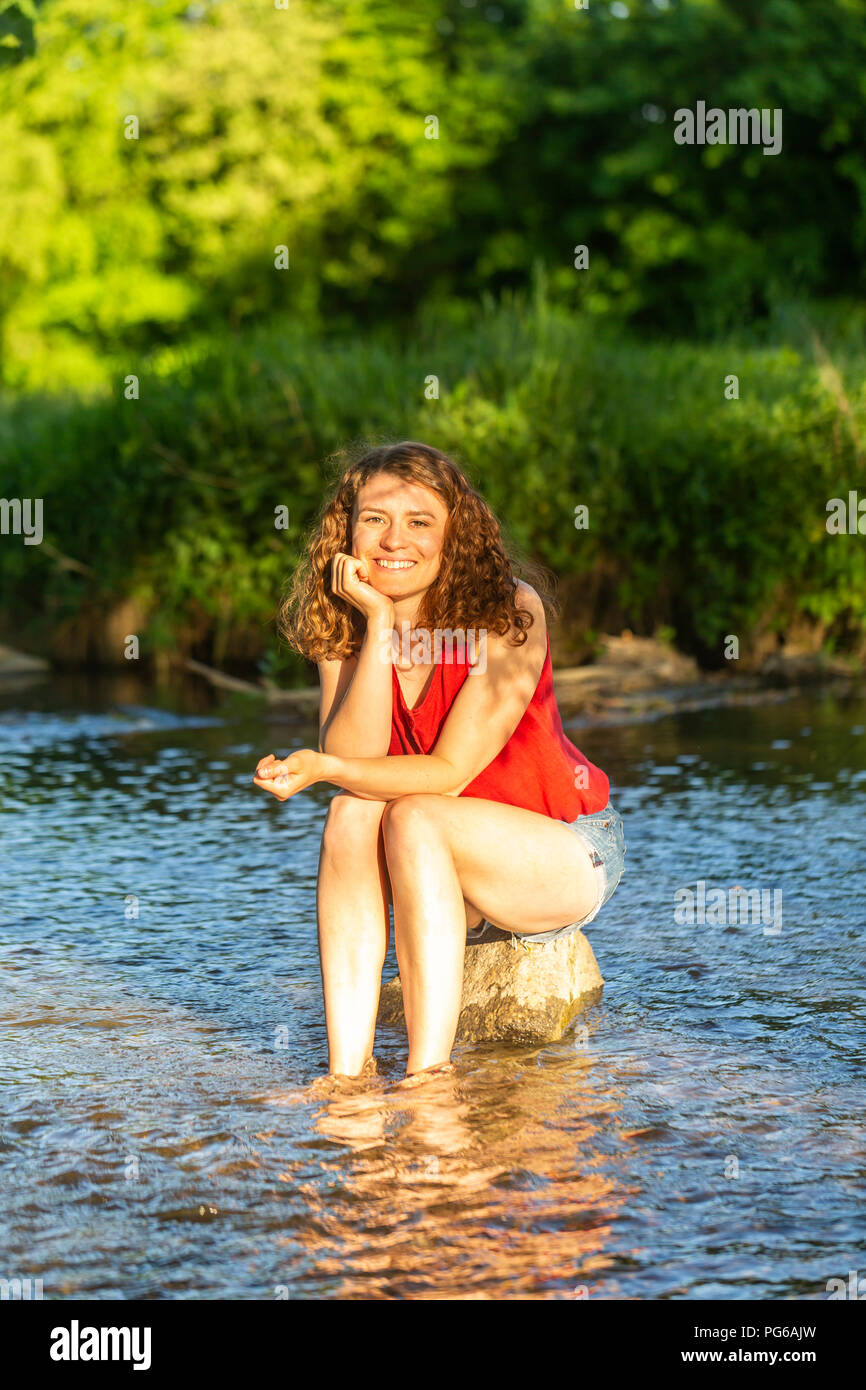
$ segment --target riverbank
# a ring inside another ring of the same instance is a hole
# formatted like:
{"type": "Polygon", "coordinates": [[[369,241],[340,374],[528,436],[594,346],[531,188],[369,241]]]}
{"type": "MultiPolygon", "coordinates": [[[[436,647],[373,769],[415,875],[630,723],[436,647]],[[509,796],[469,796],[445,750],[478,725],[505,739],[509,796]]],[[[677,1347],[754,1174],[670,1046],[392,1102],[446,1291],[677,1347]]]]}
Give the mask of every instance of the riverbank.
{"type": "Polygon", "coordinates": [[[816,654],[783,651],[766,655],[760,662],[744,670],[734,661],[720,671],[703,671],[692,658],[660,642],[627,634],[602,638],[603,656],[591,665],[555,670],[555,686],[558,703],[566,724],[575,728],[646,722],[680,712],[723,707],[781,703],[820,687],[844,693],[864,687],[864,672],[853,663],[816,654]]]}

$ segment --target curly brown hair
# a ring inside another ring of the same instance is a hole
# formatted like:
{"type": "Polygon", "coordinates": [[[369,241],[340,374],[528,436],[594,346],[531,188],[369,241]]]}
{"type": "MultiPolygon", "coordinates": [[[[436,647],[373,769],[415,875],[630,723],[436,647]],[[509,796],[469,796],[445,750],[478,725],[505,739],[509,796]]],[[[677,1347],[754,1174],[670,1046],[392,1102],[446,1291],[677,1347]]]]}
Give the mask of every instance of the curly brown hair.
{"type": "Polygon", "coordinates": [[[306,553],[291,578],[279,609],[278,629],[289,645],[312,662],[349,656],[359,652],[365,632],[365,615],[330,590],[331,561],[338,552],[351,553],[351,531],[355,502],[361,488],[376,474],[387,473],[429,489],[440,497],[449,511],[439,573],[423,596],[416,619],[417,629],[483,629],[501,636],[512,631],[513,645],[522,645],[534,620],[531,612],[516,605],[517,585],[514,568],[531,582],[549,615],[556,613],[552,577],[543,567],[517,554],[514,547],[505,545],[496,516],[462,471],[445,454],[430,446],[413,440],[370,447],[346,466],[347,451],[336,454],[337,480],[305,542],[306,553]]]}

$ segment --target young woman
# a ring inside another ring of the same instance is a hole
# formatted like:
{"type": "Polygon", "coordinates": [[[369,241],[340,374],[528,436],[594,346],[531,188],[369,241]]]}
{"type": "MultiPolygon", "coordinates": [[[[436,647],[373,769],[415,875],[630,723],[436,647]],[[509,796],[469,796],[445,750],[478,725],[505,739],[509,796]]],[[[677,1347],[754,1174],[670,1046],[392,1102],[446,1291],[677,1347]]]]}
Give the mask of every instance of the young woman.
{"type": "MultiPolygon", "coordinates": [[[[319,666],[321,691],[319,748],[260,760],[253,781],[282,800],[320,781],[341,788],[330,804],[323,832],[317,891],[318,933],[331,1075],[355,1076],[370,1069],[382,972],[388,943],[391,904],[409,1045],[406,1077],[450,1067],[459,1013],[467,935],[492,925],[533,943],[552,940],[590,922],[613,892],[624,870],[622,822],[610,804],[608,778],[565,737],[554,695],[544,596],[514,576],[495,515],[457,467],[437,449],[408,441],[373,449],[346,470],[323,513],[281,612],[281,627],[291,645],[319,666]]],[[[531,571],[543,592],[543,574],[531,571]]]]}

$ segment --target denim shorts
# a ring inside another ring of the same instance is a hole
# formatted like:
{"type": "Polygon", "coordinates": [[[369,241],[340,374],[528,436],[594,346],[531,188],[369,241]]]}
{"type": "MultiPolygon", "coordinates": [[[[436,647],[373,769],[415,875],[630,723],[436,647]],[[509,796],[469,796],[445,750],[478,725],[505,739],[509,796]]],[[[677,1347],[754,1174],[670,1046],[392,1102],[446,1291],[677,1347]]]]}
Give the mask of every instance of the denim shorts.
{"type": "MultiPolygon", "coordinates": [[[[569,826],[589,850],[598,881],[598,892],[595,906],[584,918],[554,930],[538,933],[526,933],[508,930],[516,946],[517,941],[542,944],[566,936],[590,923],[613,894],[624,873],[626,848],[622,819],[609,802],[603,810],[581,816],[569,826]]],[[[478,941],[491,925],[484,919],[478,927],[467,931],[467,941],[478,941]]]]}

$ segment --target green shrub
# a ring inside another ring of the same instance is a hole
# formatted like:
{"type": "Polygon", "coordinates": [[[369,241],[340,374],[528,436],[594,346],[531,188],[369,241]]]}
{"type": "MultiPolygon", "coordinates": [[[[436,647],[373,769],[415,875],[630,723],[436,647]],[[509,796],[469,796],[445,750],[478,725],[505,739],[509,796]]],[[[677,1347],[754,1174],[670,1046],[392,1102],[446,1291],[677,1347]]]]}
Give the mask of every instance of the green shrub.
{"type": "MultiPolygon", "coordinates": [[[[44,498],[45,544],[29,548],[10,535],[0,541],[0,573],[5,627],[41,643],[56,623],[92,603],[106,607],[122,596],[138,596],[150,609],[149,648],[203,643],[215,659],[276,659],[271,623],[280,588],[324,494],[324,459],[348,440],[418,438],[454,453],[501,517],[513,542],[563,577],[589,577],[601,568],[614,576],[619,603],[633,631],[671,627],[679,644],[712,661],[730,632],[746,647],[751,633],[774,626],[783,632],[805,618],[819,625],[829,645],[852,650],[866,638],[866,537],[826,534],[826,501],[866,485],[860,445],[866,414],[862,348],[849,339],[833,367],[802,347],[769,347],[753,341],[648,346],[549,305],[540,286],[531,301],[516,295],[497,306],[490,301],[457,327],[444,307],[429,310],[404,337],[387,328],[341,341],[324,341],[280,321],[241,340],[229,336],[189,362],[141,368],[140,400],[125,400],[120,379],[111,395],[90,399],[26,396],[0,411],[3,495],[44,498]],[[574,529],[578,504],[589,507],[589,529],[574,529]],[[725,399],[725,379],[739,377],[739,400],[725,399]],[[425,381],[438,376],[440,399],[425,400],[425,381]],[[275,530],[275,507],[288,508],[289,528],[275,530]]],[[[579,620],[585,631],[600,628],[602,615],[589,604],[579,620]]]]}

